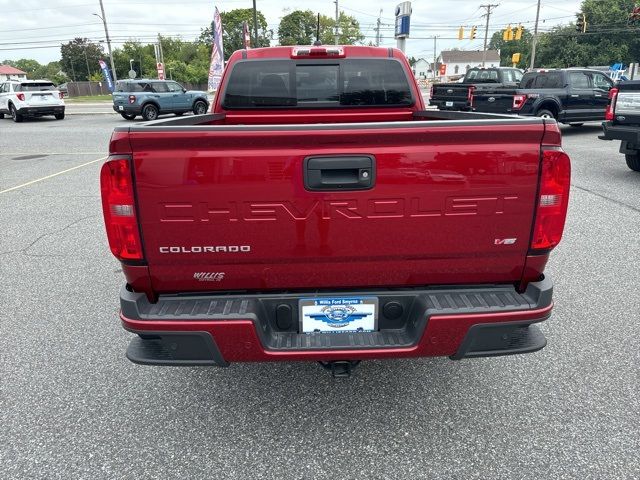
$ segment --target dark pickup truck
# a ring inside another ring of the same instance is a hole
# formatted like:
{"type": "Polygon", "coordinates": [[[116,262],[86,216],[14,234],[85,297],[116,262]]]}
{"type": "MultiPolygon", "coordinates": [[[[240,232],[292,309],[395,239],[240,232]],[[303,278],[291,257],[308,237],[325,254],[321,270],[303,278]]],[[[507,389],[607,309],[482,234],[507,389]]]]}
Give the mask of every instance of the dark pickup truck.
{"type": "Polygon", "coordinates": [[[467,111],[473,109],[473,97],[475,92],[481,92],[485,90],[493,91],[497,88],[502,87],[508,87],[513,88],[517,87],[523,76],[522,71],[516,68],[500,67],[495,68],[474,68],[469,70],[461,83],[453,83],[435,84],[431,87],[429,103],[441,110],[458,110],[467,111]]]}
{"type": "Polygon", "coordinates": [[[226,365],[230,362],[318,360],[336,375],[347,374],[359,360],[447,355],[453,359],[532,352],[545,346],[545,336],[535,324],[548,318],[553,307],[551,279],[543,273],[550,254],[561,238],[567,211],[571,162],[561,148],[560,130],[554,120],[460,112],[427,111],[405,55],[396,49],[355,46],[259,48],[234,52],[229,61],[210,115],[199,115],[117,127],[110,142],[110,156],[101,169],[101,185],[104,216],[111,251],[121,261],[126,282],[121,291],[121,322],[135,335],[126,354],[133,362],[155,365],[226,365]]]}
{"type": "Polygon", "coordinates": [[[499,89],[475,92],[473,98],[474,110],[487,113],[508,113],[526,116],[535,116],[555,119],[559,122],[579,127],[583,122],[604,120],[608,101],[608,94],[614,83],[609,77],[600,71],[587,69],[558,69],[556,70],[539,70],[526,73],[517,89],[499,89]]]}
{"type": "Polygon", "coordinates": [[[609,99],[609,105],[606,112],[606,120],[603,124],[604,134],[598,138],[605,140],[621,140],[620,152],[625,155],[627,165],[632,171],[640,172],[640,81],[625,81],[610,90],[609,99]]]}

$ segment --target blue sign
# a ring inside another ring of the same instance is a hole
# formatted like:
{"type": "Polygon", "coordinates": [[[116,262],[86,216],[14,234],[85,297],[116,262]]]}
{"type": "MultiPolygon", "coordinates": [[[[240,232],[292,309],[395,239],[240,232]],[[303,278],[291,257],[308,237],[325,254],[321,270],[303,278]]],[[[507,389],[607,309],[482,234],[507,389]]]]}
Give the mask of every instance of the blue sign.
{"type": "Polygon", "coordinates": [[[405,15],[407,16],[402,16],[396,17],[395,32],[395,37],[409,36],[410,30],[410,15],[405,15]]]}
{"type": "Polygon", "coordinates": [[[107,83],[108,88],[110,92],[113,92],[115,88],[114,84],[109,67],[107,65],[103,60],[99,60],[100,67],[104,78],[107,83]]]}

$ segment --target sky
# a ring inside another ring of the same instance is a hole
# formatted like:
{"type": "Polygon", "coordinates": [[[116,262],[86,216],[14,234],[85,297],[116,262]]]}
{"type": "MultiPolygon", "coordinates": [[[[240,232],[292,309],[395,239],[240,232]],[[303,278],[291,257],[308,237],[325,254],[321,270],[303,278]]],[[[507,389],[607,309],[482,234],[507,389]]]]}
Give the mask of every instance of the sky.
{"type": "MultiPolygon", "coordinates": [[[[60,45],[76,37],[85,37],[97,42],[106,39],[102,22],[94,13],[101,14],[99,0],[0,0],[0,60],[28,58],[44,63],[60,59],[60,45]]],[[[113,47],[119,46],[128,39],[136,39],[149,44],[158,33],[193,40],[212,19],[215,5],[222,11],[252,7],[253,0],[103,0],[113,47]]],[[[458,48],[464,50],[481,50],[483,46],[485,20],[482,16],[486,9],[480,8],[482,1],[458,0],[414,0],[412,4],[411,35],[406,44],[406,54],[413,57],[432,59],[434,54],[433,35],[438,36],[436,51],[458,48]],[[469,28],[474,25],[478,26],[477,38],[473,41],[468,39],[469,28]],[[457,41],[458,27],[465,25],[465,40],[457,41]]],[[[395,8],[399,1],[375,0],[339,0],[339,8],[358,20],[366,41],[374,41],[377,18],[381,16],[382,46],[395,46],[394,23],[395,8]]],[[[504,29],[507,24],[521,23],[527,28],[534,28],[537,0],[503,0],[491,12],[489,38],[493,32],[504,29]]],[[[540,28],[543,32],[555,25],[572,21],[580,7],[580,1],[542,0],[540,15],[540,28]]],[[[269,26],[276,34],[272,46],[277,44],[277,29],[280,18],[292,10],[290,2],[283,0],[256,0],[258,9],[265,15],[269,26]]],[[[297,1],[295,9],[308,9],[330,16],[335,16],[335,3],[331,0],[297,1]]]]}

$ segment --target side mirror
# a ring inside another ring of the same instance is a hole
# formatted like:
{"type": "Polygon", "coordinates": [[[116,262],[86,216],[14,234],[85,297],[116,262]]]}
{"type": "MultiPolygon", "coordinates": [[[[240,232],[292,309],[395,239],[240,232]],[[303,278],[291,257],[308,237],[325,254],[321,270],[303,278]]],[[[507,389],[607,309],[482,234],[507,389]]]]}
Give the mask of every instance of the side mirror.
{"type": "Polygon", "coordinates": [[[182,90],[183,93],[186,93],[187,91],[187,89],[183,87],[182,90]]]}

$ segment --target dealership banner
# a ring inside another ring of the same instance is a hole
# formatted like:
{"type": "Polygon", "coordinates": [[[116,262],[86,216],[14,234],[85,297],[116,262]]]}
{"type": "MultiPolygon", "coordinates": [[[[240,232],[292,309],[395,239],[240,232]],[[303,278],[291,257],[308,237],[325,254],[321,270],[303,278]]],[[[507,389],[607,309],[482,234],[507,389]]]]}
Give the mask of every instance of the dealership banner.
{"type": "Polygon", "coordinates": [[[250,48],[250,36],[249,29],[247,21],[243,22],[243,42],[245,50],[250,48]]]}
{"type": "Polygon", "coordinates": [[[222,26],[220,14],[217,7],[215,9],[213,29],[213,45],[208,80],[208,91],[216,91],[220,83],[224,67],[223,43],[222,34],[222,26]]]}
{"type": "Polygon", "coordinates": [[[102,60],[99,60],[99,64],[104,78],[107,84],[108,88],[110,92],[113,92],[115,88],[113,80],[111,75],[111,71],[108,66],[106,62],[102,60]]]}

